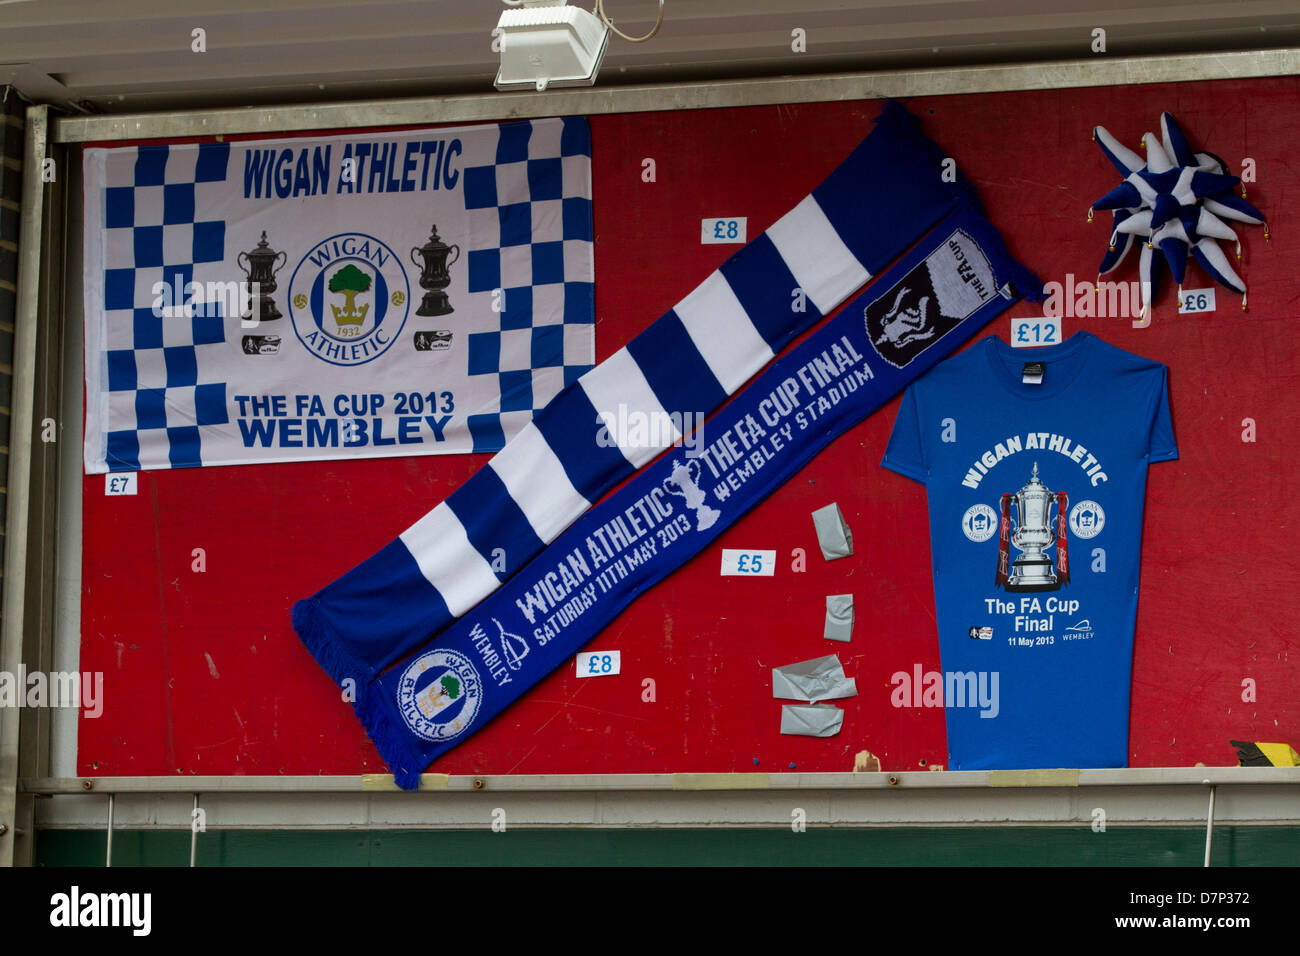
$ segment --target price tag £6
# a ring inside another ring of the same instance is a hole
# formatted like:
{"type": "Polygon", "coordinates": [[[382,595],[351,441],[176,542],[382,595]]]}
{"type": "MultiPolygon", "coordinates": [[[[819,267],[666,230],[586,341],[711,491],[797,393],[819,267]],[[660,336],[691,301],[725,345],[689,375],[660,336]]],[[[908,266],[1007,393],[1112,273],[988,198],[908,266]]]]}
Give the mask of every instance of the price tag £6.
{"type": "Polygon", "coordinates": [[[1215,289],[1211,288],[1182,291],[1179,306],[1179,314],[1203,313],[1216,311],[1215,289]]]}

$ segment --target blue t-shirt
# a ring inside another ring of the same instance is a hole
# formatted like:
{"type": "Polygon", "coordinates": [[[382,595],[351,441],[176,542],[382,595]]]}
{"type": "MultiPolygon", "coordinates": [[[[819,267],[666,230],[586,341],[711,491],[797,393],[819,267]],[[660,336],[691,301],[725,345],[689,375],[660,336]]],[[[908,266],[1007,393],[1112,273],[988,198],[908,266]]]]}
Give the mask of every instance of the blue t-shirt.
{"type": "Polygon", "coordinates": [[[1133,637],[1136,616],[1143,507],[1148,463],[1178,458],[1168,404],[1166,366],[1123,351],[1081,330],[1056,347],[1015,350],[992,335],[936,367],[906,389],[883,464],[927,487],[942,674],[927,675],[927,688],[946,708],[950,768],[954,770],[1126,766],[1133,637]],[[1027,363],[1043,363],[1041,383],[1026,384],[1027,363]]]}

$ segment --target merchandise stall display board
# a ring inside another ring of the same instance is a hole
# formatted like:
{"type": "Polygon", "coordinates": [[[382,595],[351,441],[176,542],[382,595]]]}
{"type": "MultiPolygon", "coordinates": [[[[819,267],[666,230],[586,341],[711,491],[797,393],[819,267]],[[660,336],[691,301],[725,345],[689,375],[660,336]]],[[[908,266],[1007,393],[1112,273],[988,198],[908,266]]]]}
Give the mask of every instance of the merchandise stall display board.
{"type": "MultiPolygon", "coordinates": [[[[1133,767],[1235,764],[1230,739],[1300,742],[1300,667],[1290,660],[1300,619],[1300,567],[1289,544],[1300,526],[1300,460],[1290,454],[1300,427],[1300,349],[1294,331],[1300,256],[1292,191],[1299,193],[1300,87],[1288,78],[911,98],[906,104],[972,182],[1012,252],[1047,282],[1091,286],[1107,240],[1110,215],[1085,222],[1089,204],[1119,180],[1089,135],[1101,123],[1133,150],[1169,110],[1200,149],[1216,152],[1235,175],[1254,160],[1248,199],[1269,217],[1270,242],[1259,227],[1241,227],[1249,305],[1219,286],[1215,312],[1179,315],[1172,284],[1160,290],[1149,326],[1136,328],[1132,316],[1064,315],[1063,333],[1086,330],[1123,349],[1166,364],[1179,459],[1149,470],[1134,655],[1128,760],[1133,767]]],[[[429,769],[441,773],[534,774],[798,771],[847,771],[859,750],[871,750],[887,771],[946,764],[944,709],[893,706],[891,675],[940,670],[924,487],[879,466],[897,408],[896,399],[838,440],[708,549],[638,600],[586,649],[621,651],[619,675],[580,679],[570,662],[429,769]],[[834,653],[858,684],[839,735],[825,739],[782,736],[770,668],[834,653]],[[818,550],[810,512],[837,502],[853,534],[854,555],[827,563],[818,550]],[[721,548],[776,551],[775,575],[753,578],[718,574],[721,548]],[[823,639],[826,595],[855,597],[855,625],[848,645],[823,639]]],[[[84,476],[80,670],[104,672],[104,713],[78,722],[77,773],[92,776],[342,774],[384,772],[383,763],[338,690],[292,633],[289,608],[385,545],[484,465],[482,454],[140,472],[136,496],[106,496],[104,475],[84,476]]],[[[752,238],[797,202],[869,132],[878,100],[591,116],[598,361],[606,358],[697,285],[737,247],[700,242],[701,219],[744,216],[752,238]]],[[[1186,288],[1207,288],[1211,280],[1191,264],[1186,288]]],[[[1109,280],[1137,281],[1132,257],[1109,280]]],[[[1009,316],[1042,315],[1042,306],[1021,302],[1009,316]]],[[[1005,315],[986,331],[1008,337],[1005,315]]]]}

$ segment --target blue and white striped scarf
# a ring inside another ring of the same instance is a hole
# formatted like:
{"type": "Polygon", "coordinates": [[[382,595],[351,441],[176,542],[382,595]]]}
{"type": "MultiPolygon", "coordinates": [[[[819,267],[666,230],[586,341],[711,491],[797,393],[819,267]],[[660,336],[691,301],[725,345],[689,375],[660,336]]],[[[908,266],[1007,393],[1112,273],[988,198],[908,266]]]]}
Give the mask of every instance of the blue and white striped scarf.
{"type": "Polygon", "coordinates": [[[370,682],[384,669],[449,626],[514,575],[607,492],[680,436],[660,433],[658,442],[610,442],[600,433],[598,416],[623,408],[657,419],[711,414],[793,339],[824,317],[959,204],[969,188],[943,175],[943,152],[921,132],[915,118],[893,101],[886,103],[871,132],[823,182],[764,233],[740,249],[675,306],[625,346],[561,392],[491,460],[445,500],[372,557],[293,607],[293,626],[309,650],[336,682],[370,682]]]}

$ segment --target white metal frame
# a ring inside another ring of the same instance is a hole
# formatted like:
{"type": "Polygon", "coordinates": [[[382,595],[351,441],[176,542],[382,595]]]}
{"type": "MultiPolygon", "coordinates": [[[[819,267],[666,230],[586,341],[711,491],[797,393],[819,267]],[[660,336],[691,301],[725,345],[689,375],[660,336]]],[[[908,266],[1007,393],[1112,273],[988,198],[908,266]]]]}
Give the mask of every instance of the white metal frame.
{"type": "Polygon", "coordinates": [[[59,144],[122,139],[260,133],[271,135],[294,131],[351,127],[504,120],[563,115],[585,115],[907,97],[1278,76],[1300,74],[1300,49],[1271,50],[1155,57],[1113,58],[1100,55],[1084,60],[936,69],[931,71],[883,71],[725,81],[584,88],[542,93],[513,93],[388,100],[283,107],[204,110],[185,113],[66,117],[54,121],[53,140],[59,144]]]}

